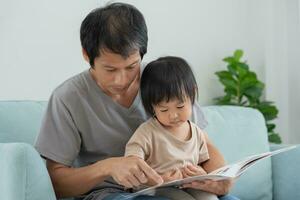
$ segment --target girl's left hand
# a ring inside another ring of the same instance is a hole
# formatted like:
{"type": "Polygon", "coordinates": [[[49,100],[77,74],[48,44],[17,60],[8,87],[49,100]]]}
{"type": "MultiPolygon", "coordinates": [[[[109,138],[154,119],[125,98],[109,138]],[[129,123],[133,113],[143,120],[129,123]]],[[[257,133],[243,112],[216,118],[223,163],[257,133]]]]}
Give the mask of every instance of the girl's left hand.
{"type": "Polygon", "coordinates": [[[168,171],[162,174],[161,175],[162,179],[163,177],[164,182],[170,182],[170,181],[182,179],[183,177],[182,173],[180,169],[176,168],[176,169],[168,171]]]}
{"type": "Polygon", "coordinates": [[[187,165],[181,169],[183,177],[185,178],[193,176],[202,175],[203,175],[207,174],[205,170],[200,166],[198,166],[189,164],[187,165]]]}
{"type": "Polygon", "coordinates": [[[224,195],[228,193],[230,189],[233,185],[234,180],[233,179],[229,179],[227,180],[222,180],[216,181],[210,180],[200,181],[196,181],[186,184],[183,185],[182,188],[191,188],[201,190],[212,193],[218,195],[224,195]]]}

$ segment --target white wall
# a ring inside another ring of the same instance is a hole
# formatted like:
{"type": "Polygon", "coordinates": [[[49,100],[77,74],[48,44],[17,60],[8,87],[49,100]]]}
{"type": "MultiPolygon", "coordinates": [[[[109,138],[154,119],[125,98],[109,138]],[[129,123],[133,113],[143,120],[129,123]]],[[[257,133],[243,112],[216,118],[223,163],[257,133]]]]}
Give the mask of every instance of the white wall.
{"type": "Polygon", "coordinates": [[[300,117],[300,81],[299,77],[300,71],[299,67],[300,59],[299,55],[300,51],[300,7],[299,0],[288,0],[284,1],[280,0],[269,0],[269,6],[267,11],[268,15],[268,23],[267,33],[270,37],[266,38],[266,63],[265,67],[266,71],[266,82],[267,86],[266,91],[266,97],[276,102],[276,104],[280,112],[278,117],[275,121],[278,126],[277,130],[282,136],[283,141],[287,143],[299,143],[300,141],[299,127],[300,117]]]}
{"type": "MultiPolygon", "coordinates": [[[[123,2],[133,3],[145,16],[149,31],[149,46],[145,61],[149,61],[163,55],[175,55],[184,57],[192,66],[196,75],[200,90],[200,104],[205,105],[212,104],[212,98],[222,95],[222,88],[213,72],[220,70],[225,68],[222,58],[231,54],[235,49],[240,48],[244,50],[251,69],[255,71],[260,79],[271,86],[267,93],[269,100],[280,100],[276,94],[277,88],[273,79],[266,75],[272,68],[265,69],[282,56],[281,52],[271,53],[273,43],[270,39],[273,32],[286,25],[280,15],[274,20],[270,9],[280,9],[280,7],[269,7],[273,0],[228,0],[224,1],[216,0],[155,0],[151,1],[143,0],[128,0],[123,2]],[[283,23],[276,27],[269,25],[277,19],[283,23]]],[[[94,8],[105,4],[108,1],[56,0],[49,1],[43,0],[11,0],[0,2],[0,100],[47,100],[52,90],[62,82],[71,76],[80,72],[89,67],[82,59],[79,35],[79,30],[81,22],[88,12],[94,8]]],[[[280,101],[281,108],[286,110],[283,114],[288,116],[288,102],[280,101]]],[[[288,125],[281,120],[282,130],[287,132],[288,125]]],[[[293,60],[294,70],[299,72],[296,66],[298,60],[293,60]]],[[[295,79],[297,78],[293,70],[290,75],[295,79]]],[[[284,32],[279,32],[280,36],[284,36],[284,32]]],[[[288,42],[283,39],[278,42],[288,42]]],[[[299,89],[299,86],[294,86],[294,89],[299,89]]],[[[285,58],[279,62],[286,62],[285,58]]]]}
{"type": "MultiPolygon", "coordinates": [[[[227,0],[223,1],[213,0],[199,1],[195,0],[183,1],[164,0],[158,1],[132,0],[127,2],[132,3],[142,11],[147,21],[149,32],[149,49],[144,61],[148,61],[163,55],[175,55],[184,57],[194,67],[201,93],[200,100],[203,104],[211,103],[212,98],[221,94],[222,88],[218,83],[214,72],[221,69],[224,65],[221,60],[238,48],[244,49],[250,63],[261,79],[264,79],[263,58],[263,45],[264,37],[262,24],[258,23],[264,10],[255,4],[260,1],[227,0]]],[[[47,1],[35,0],[23,1],[12,0],[2,2],[0,8],[0,21],[1,25],[0,36],[0,100],[23,99],[46,100],[56,86],[69,77],[87,68],[88,64],[82,60],[79,36],[79,30],[81,22],[87,13],[92,9],[108,1],[78,1],[71,0],[61,1],[57,0],[47,1]]]]}

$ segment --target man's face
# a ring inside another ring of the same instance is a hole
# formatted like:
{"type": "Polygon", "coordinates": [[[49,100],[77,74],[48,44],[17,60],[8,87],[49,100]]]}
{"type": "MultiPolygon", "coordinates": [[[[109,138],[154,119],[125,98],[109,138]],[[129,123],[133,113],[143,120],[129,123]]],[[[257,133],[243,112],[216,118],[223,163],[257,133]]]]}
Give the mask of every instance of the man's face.
{"type": "Polygon", "coordinates": [[[108,51],[101,51],[101,56],[95,58],[94,63],[94,68],[91,68],[91,72],[93,77],[101,89],[107,94],[111,96],[116,95],[121,95],[126,93],[132,84],[139,80],[140,74],[141,57],[140,56],[139,51],[136,51],[129,56],[130,57],[125,58],[118,54],[113,53],[108,51]]]}

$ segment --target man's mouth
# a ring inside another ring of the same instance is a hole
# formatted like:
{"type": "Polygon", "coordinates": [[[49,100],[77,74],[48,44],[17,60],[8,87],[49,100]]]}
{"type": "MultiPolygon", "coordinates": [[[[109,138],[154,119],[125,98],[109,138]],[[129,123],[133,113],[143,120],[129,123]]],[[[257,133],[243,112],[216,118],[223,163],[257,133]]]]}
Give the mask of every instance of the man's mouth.
{"type": "Polygon", "coordinates": [[[127,87],[112,87],[113,90],[118,91],[123,91],[127,89],[127,87]]]}

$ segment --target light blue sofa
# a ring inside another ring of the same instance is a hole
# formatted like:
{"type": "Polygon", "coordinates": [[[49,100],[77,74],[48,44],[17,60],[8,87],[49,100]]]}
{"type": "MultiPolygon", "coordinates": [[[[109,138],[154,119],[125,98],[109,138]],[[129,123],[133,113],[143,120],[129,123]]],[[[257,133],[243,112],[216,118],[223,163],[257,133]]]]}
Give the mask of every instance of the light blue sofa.
{"type": "MultiPolygon", "coordinates": [[[[1,199],[6,200],[54,200],[55,196],[53,190],[50,179],[43,161],[32,146],[38,131],[46,102],[30,101],[0,101],[0,191],[1,199]]],[[[226,159],[229,163],[250,155],[271,150],[270,149],[263,117],[260,113],[252,109],[236,107],[217,106],[203,107],[209,126],[205,129],[215,144],[223,153],[226,159]]],[[[238,179],[231,193],[243,200],[293,200],[300,199],[300,148],[274,156],[273,158],[262,161],[248,170],[245,174],[238,179]]],[[[282,146],[275,145],[270,148],[273,149],[279,148],[282,146]]]]}

